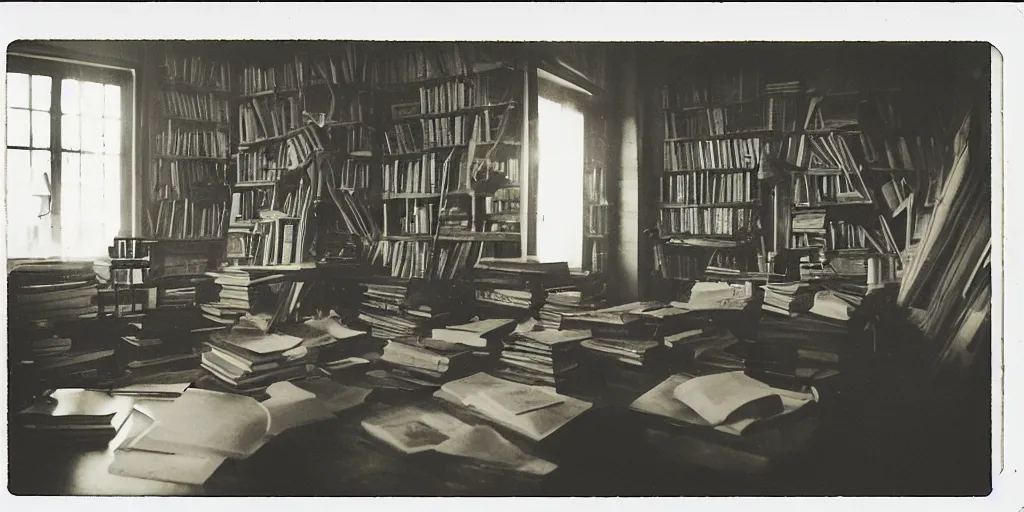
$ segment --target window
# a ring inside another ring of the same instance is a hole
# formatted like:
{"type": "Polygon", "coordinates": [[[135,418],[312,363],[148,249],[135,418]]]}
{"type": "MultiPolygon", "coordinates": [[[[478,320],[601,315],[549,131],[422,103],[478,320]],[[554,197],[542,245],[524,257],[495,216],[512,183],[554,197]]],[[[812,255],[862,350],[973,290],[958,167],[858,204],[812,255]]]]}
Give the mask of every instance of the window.
{"type": "Polygon", "coordinates": [[[541,261],[566,261],[571,268],[583,268],[584,211],[585,119],[581,94],[557,84],[541,72],[538,76],[538,153],[536,223],[536,256],[541,261]]]}
{"type": "Polygon", "coordinates": [[[7,82],[6,197],[8,217],[7,258],[92,257],[102,255],[112,238],[130,226],[131,200],[131,161],[132,77],[130,72],[55,61],[8,56],[7,82]]]}

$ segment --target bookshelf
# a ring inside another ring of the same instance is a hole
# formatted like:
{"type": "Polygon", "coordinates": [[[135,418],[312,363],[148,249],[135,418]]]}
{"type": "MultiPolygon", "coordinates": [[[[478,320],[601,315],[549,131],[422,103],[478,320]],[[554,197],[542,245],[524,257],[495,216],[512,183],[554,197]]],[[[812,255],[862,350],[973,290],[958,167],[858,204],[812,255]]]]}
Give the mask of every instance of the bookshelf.
{"type": "Polygon", "coordinates": [[[809,90],[807,96],[807,113],[799,139],[789,191],[787,249],[800,254],[800,277],[836,276],[862,278],[868,274],[868,259],[879,258],[882,274],[871,279],[892,280],[898,278],[901,269],[910,261],[918,221],[928,222],[929,197],[934,197],[945,169],[951,165],[951,136],[944,136],[935,128],[943,125],[936,115],[943,109],[935,99],[917,90],[891,87],[880,89],[846,90],[842,95],[809,90]]]}
{"type": "Polygon", "coordinates": [[[381,158],[380,224],[382,233],[378,252],[385,267],[396,277],[454,278],[481,255],[514,256],[521,255],[520,199],[524,168],[522,164],[522,70],[514,61],[482,54],[479,47],[468,45],[444,45],[391,47],[379,53],[377,64],[378,92],[381,96],[381,136],[378,141],[381,158]]]}
{"type": "Polygon", "coordinates": [[[702,280],[719,271],[725,274],[743,274],[764,271],[761,231],[763,202],[758,170],[763,155],[770,150],[775,135],[783,130],[793,112],[791,104],[778,98],[771,85],[765,86],[761,71],[756,65],[714,66],[707,63],[688,62],[680,65],[684,71],[676,76],[666,76],[661,86],[660,120],[661,126],[657,236],[653,238],[656,277],[669,282],[702,280]]]}
{"type": "Polygon", "coordinates": [[[354,44],[346,44],[316,53],[300,51],[263,57],[244,63],[238,71],[238,143],[235,155],[236,173],[233,183],[229,249],[229,258],[237,263],[267,266],[359,257],[362,240],[373,237],[373,229],[367,223],[368,214],[362,201],[374,187],[373,177],[376,164],[374,145],[376,132],[372,58],[366,49],[354,44]]]}
{"type": "Polygon", "coordinates": [[[231,69],[229,63],[191,53],[177,53],[174,48],[165,48],[159,58],[157,85],[152,91],[150,97],[154,121],[151,125],[152,147],[149,206],[151,238],[166,241],[223,242],[226,233],[228,214],[228,194],[229,154],[232,142],[232,116],[231,69]]]}

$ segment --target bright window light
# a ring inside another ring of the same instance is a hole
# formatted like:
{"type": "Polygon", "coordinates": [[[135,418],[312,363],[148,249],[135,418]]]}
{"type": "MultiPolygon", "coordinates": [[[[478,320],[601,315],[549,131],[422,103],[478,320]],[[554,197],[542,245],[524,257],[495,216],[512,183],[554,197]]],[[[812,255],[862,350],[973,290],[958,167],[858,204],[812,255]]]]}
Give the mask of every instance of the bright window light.
{"type": "Polygon", "coordinates": [[[583,206],[584,130],[584,117],[581,112],[570,106],[539,97],[538,109],[539,165],[537,208],[537,258],[543,262],[566,261],[571,268],[582,268],[583,236],[582,226],[583,206]]]}

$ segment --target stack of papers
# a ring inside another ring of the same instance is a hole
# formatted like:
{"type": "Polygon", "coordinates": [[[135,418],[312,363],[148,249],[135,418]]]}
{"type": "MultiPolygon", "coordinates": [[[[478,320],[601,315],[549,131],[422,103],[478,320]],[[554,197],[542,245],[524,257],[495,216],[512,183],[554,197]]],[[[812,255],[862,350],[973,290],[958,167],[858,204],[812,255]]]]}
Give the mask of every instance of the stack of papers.
{"type": "Polygon", "coordinates": [[[330,338],[316,338],[305,341],[300,337],[281,334],[243,333],[237,331],[225,333],[218,332],[211,335],[208,344],[209,350],[202,355],[202,367],[206,369],[218,379],[231,387],[246,391],[264,388],[272,382],[297,378],[307,375],[307,364],[315,362],[319,351],[322,346],[331,342],[330,338]]]}
{"type": "Polygon", "coordinates": [[[512,332],[516,323],[514,319],[486,319],[459,325],[454,325],[443,328],[436,328],[432,330],[431,337],[438,340],[465,345],[471,347],[484,348],[512,332]]]}

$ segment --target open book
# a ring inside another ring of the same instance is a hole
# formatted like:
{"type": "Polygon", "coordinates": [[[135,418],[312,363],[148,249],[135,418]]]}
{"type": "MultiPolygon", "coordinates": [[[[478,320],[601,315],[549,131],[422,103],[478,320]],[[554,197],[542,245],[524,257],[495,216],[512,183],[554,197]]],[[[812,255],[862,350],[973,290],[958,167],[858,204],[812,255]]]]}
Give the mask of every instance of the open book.
{"type": "Polygon", "coordinates": [[[803,393],[775,388],[747,376],[741,370],[698,377],[681,374],[672,376],[633,402],[630,409],[662,417],[678,423],[710,427],[716,430],[734,435],[740,435],[749,427],[764,420],[791,413],[816,400],[814,392],[803,393]]]}
{"type": "Polygon", "coordinates": [[[560,395],[546,388],[521,384],[497,378],[485,373],[478,374],[445,384],[433,395],[437,398],[471,408],[482,415],[535,441],[542,440],[590,408],[592,404],[571,397],[560,395]]]}

